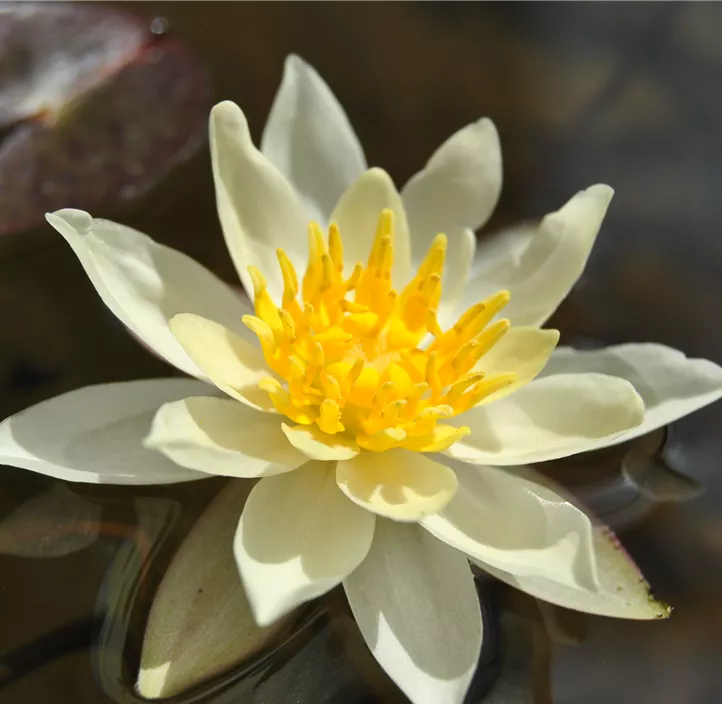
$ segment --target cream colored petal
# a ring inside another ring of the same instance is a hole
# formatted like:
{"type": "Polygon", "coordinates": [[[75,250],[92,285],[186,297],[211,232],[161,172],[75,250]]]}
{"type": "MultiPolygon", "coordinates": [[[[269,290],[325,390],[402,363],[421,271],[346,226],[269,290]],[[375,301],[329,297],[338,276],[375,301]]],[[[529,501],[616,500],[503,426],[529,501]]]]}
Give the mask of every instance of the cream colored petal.
{"type": "Polygon", "coordinates": [[[258,387],[259,380],[271,375],[260,350],[252,345],[223,326],[197,315],[181,314],[175,316],[170,322],[171,330],[189,356],[217,387],[231,396],[254,408],[270,412],[275,412],[267,394],[258,387]]]}
{"type": "Polygon", "coordinates": [[[416,526],[379,519],[371,548],[365,560],[343,583],[353,615],[370,650],[381,666],[413,704],[462,704],[478,664],[482,641],[482,623],[477,593],[467,560],[461,553],[448,547],[416,526]]]}
{"type": "Polygon", "coordinates": [[[198,263],[180,252],[155,242],[145,235],[131,228],[101,219],[94,219],[85,211],[66,209],[45,215],[47,220],[68,242],[104,303],[131,331],[168,362],[192,376],[203,377],[202,373],[178,343],[169,328],[169,321],[175,314],[183,312],[198,314],[220,323],[246,337],[240,318],[251,310],[238,294],[198,263]]]}
{"type": "Polygon", "coordinates": [[[529,246],[531,239],[538,233],[538,221],[527,221],[514,224],[495,232],[483,232],[477,243],[476,250],[471,272],[471,277],[481,283],[488,279],[498,282],[513,278],[514,272],[519,268],[524,253],[529,246]]]}
{"type": "Polygon", "coordinates": [[[401,449],[395,449],[380,453],[363,452],[351,460],[338,462],[336,476],[339,487],[351,500],[372,512],[399,521],[418,521],[423,517],[440,510],[450,501],[457,489],[457,481],[453,471],[421,454],[401,449]]]}
{"type": "Polygon", "coordinates": [[[412,255],[415,265],[420,263],[436,234],[442,232],[451,238],[458,235],[464,229],[477,230],[488,220],[499,198],[502,181],[501,148],[497,131],[491,120],[483,118],[456,132],[436,150],[423,169],[409,180],[402,190],[402,195],[406,209],[412,234],[412,255]]]}
{"type": "Polygon", "coordinates": [[[479,560],[472,559],[477,565],[493,576],[537,598],[569,609],[611,617],[642,620],[660,619],[669,617],[671,610],[669,606],[656,600],[650,592],[649,585],[635,564],[626,553],[609,529],[595,524],[593,534],[594,557],[598,565],[598,586],[593,589],[578,588],[546,576],[536,575],[522,575],[505,571],[479,560]]]}
{"type": "Polygon", "coordinates": [[[352,503],[339,491],[334,479],[334,464],[330,462],[311,462],[289,474],[263,478],[252,491],[241,516],[234,543],[236,561],[257,622],[261,626],[268,625],[299,605],[329,591],[350,574],[366,556],[373,539],[375,516],[352,503]]]}
{"type": "Polygon", "coordinates": [[[165,484],[205,478],[204,474],[180,467],[158,453],[145,449],[142,444],[155,412],[164,403],[191,395],[210,391],[211,387],[201,382],[187,379],[160,379],[92,386],[70,392],[35,405],[0,422],[0,464],[10,465],[73,482],[120,484],[165,484]]]}
{"type": "Polygon", "coordinates": [[[210,146],[218,212],[227,246],[246,291],[253,292],[252,283],[247,270],[248,265],[256,265],[267,279],[269,292],[280,302],[283,289],[282,278],[276,255],[276,248],[284,248],[294,264],[301,269],[305,268],[308,218],[293,189],[282,174],[253,144],[245,116],[238,106],[225,100],[212,108],[210,120],[210,146]]]}
{"type": "Polygon", "coordinates": [[[402,288],[408,281],[411,273],[409,231],[403,203],[389,175],[380,168],[372,168],[364,173],[340,198],[331,215],[331,221],[338,224],[343,241],[345,272],[350,273],[356,263],[360,262],[366,265],[381,212],[385,209],[393,210],[395,218],[394,262],[392,271],[393,283],[396,288],[402,288]]]}
{"type": "Polygon", "coordinates": [[[488,376],[512,372],[517,374],[517,381],[483,399],[482,404],[488,404],[509,395],[533,380],[546,365],[559,339],[559,332],[555,330],[523,327],[512,327],[481,359],[474,370],[483,372],[488,376]]]}
{"type": "Polygon", "coordinates": [[[547,375],[598,372],[625,379],[633,385],[644,401],[645,407],[645,418],[641,425],[628,431],[613,442],[624,442],[673,422],[717,400],[722,398],[722,368],[709,360],[688,358],[681,352],[662,345],[650,343],[630,343],[596,350],[578,351],[571,348],[561,348],[555,351],[541,376],[547,375]]]}
{"type": "MultiPolygon", "coordinates": [[[[407,213],[411,238],[411,251],[413,267],[418,267],[436,235],[444,232],[450,241],[447,256],[447,272],[457,272],[465,268],[468,253],[467,232],[477,230],[488,220],[496,204],[501,190],[502,178],[501,148],[495,125],[489,119],[484,118],[465,127],[454,134],[436,150],[422,170],[409,180],[402,190],[402,196],[407,213]]],[[[444,279],[444,296],[447,301],[456,301],[467,280],[448,275],[444,279]]]]}
{"type": "Polygon", "coordinates": [[[144,443],[147,448],[159,451],[181,466],[211,474],[249,478],[283,473],[294,469],[308,461],[306,456],[290,445],[283,433],[280,418],[276,415],[261,413],[234,400],[209,397],[193,397],[164,404],[156,414],[149,434],[144,443]]]}
{"type": "Polygon", "coordinates": [[[293,186],[304,206],[309,217],[323,224],[327,223],[334,206],[340,197],[367,168],[361,145],[342,107],[326,83],[312,67],[295,54],[286,58],[282,81],[271,109],[261,142],[261,150],[293,186]]]}
{"type": "Polygon", "coordinates": [[[353,439],[340,435],[330,435],[323,432],[315,425],[309,426],[305,425],[289,426],[284,423],[282,429],[289,442],[309,459],[325,461],[347,460],[358,455],[361,450],[353,439]]]}
{"type": "MultiPolygon", "coordinates": [[[[486,296],[491,290],[506,289],[511,290],[511,301],[502,314],[514,324],[540,326],[547,320],[567,295],[583,271],[613,194],[613,190],[605,185],[595,185],[577,194],[559,210],[544,217],[536,231],[530,237],[527,230],[521,230],[517,237],[504,237],[502,244],[508,248],[508,258],[500,258],[494,268],[483,266],[483,262],[476,266],[463,296],[463,305],[470,305],[486,296]]],[[[485,247],[480,246],[476,258],[484,256],[485,247]]]]}
{"type": "Polygon", "coordinates": [[[471,433],[443,453],[473,464],[510,465],[546,461],[606,446],[626,431],[640,424],[644,416],[644,405],[633,386],[622,379],[598,374],[565,374],[535,380],[508,397],[488,405],[476,407],[459,417],[460,424],[470,427],[471,433]]]}
{"type": "Polygon", "coordinates": [[[511,573],[527,577],[541,576],[572,587],[594,589],[598,583],[596,559],[593,550],[592,523],[586,515],[545,483],[541,477],[524,467],[505,468],[467,465],[454,461],[452,465],[459,483],[459,488],[453,499],[440,512],[423,518],[420,524],[441,540],[471,557],[511,573]]]}

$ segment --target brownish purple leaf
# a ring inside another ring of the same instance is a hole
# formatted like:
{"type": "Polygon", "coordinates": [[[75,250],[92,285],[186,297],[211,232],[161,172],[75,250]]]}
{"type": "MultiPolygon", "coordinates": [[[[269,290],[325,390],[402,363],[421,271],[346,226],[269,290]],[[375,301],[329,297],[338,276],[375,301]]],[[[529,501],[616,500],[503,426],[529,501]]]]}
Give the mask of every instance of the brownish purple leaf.
{"type": "Polygon", "coordinates": [[[159,181],[177,163],[194,151],[203,139],[211,96],[206,75],[198,62],[178,40],[151,32],[151,23],[114,10],[94,6],[42,4],[0,6],[0,235],[21,231],[42,222],[43,213],[63,207],[74,207],[91,210],[137,196],[159,181]]]}

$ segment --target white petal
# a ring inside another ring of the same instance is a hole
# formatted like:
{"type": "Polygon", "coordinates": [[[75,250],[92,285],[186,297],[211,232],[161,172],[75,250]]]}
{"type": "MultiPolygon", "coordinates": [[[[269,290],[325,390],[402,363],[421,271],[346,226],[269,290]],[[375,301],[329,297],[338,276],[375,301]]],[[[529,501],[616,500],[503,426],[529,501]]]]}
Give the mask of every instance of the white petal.
{"type": "Polygon", "coordinates": [[[472,466],[454,461],[452,466],[459,482],[459,488],[451,502],[438,513],[422,519],[421,525],[438,538],[471,557],[511,573],[527,577],[541,576],[578,588],[593,588],[597,585],[596,565],[592,548],[592,523],[585,514],[544,483],[528,469],[516,467],[507,469],[483,466],[472,466]]]}
{"type": "Polygon", "coordinates": [[[250,293],[253,289],[247,266],[256,265],[267,279],[269,292],[279,301],[283,290],[282,278],[276,255],[276,248],[284,248],[295,266],[305,269],[307,216],[292,187],[278,170],[253,144],[245,116],[238,106],[231,102],[225,101],[212,108],[210,120],[210,145],[218,211],[227,246],[246,291],[250,293]]]}
{"type": "Polygon", "coordinates": [[[416,521],[443,508],[452,498],[457,488],[456,477],[451,469],[419,453],[401,449],[393,449],[381,453],[363,452],[353,459],[338,462],[336,476],[340,488],[351,500],[370,511],[400,521],[416,521]]]}
{"type": "Polygon", "coordinates": [[[280,417],[262,413],[234,400],[209,397],[192,397],[163,405],[155,415],[150,433],[145,442],[146,447],[159,451],[181,466],[211,474],[251,478],[283,473],[294,469],[308,461],[306,456],[290,445],[282,431],[280,417]]]}
{"type": "Polygon", "coordinates": [[[93,386],[70,392],[35,405],[0,423],[0,463],[22,468],[59,478],[77,482],[120,484],[166,484],[204,478],[204,474],[180,467],[158,453],[145,449],[142,444],[155,412],[163,403],[207,391],[211,388],[202,382],[185,379],[161,379],[93,386]]]}
{"type": "Polygon", "coordinates": [[[189,356],[209,379],[220,389],[234,398],[256,409],[275,413],[268,394],[259,388],[259,382],[271,375],[260,350],[225,327],[200,316],[189,314],[178,314],[170,322],[170,329],[189,356]]]}
{"type": "Polygon", "coordinates": [[[331,221],[338,224],[343,241],[345,273],[349,274],[357,262],[367,263],[381,212],[386,208],[394,212],[395,230],[392,276],[394,286],[401,289],[408,281],[411,273],[409,230],[403,203],[389,175],[380,168],[372,168],[364,173],[340,198],[331,216],[331,221]]]}
{"type": "Polygon", "coordinates": [[[45,215],[47,220],[67,240],[103,301],[128,328],[162,357],[182,371],[201,378],[202,374],[169,330],[169,320],[177,313],[196,313],[222,324],[243,335],[247,335],[239,319],[251,310],[238,294],[202,266],[182,253],[158,243],[136,230],[103,219],[94,219],[85,211],[66,209],[45,215]]]}
{"type": "Polygon", "coordinates": [[[477,594],[466,558],[416,526],[385,520],[378,520],[372,548],[363,563],[343,582],[351,609],[368,647],[390,677],[414,704],[461,704],[474,674],[480,653],[482,640],[482,624],[477,594]]]}
{"type": "Polygon", "coordinates": [[[226,671],[271,647],[290,623],[284,620],[267,629],[260,629],[256,625],[234,562],[232,548],[234,531],[252,485],[249,481],[231,481],[226,484],[189,531],[164,574],[153,600],[144,635],[137,686],[138,692],[147,699],[171,697],[226,671]]]}
{"type": "Polygon", "coordinates": [[[641,396],[645,405],[645,418],[641,425],[623,434],[615,442],[624,442],[673,422],[717,400],[722,397],[722,368],[708,360],[688,358],[682,352],[662,345],[650,343],[629,343],[596,350],[580,351],[569,348],[560,348],[554,352],[541,376],[594,372],[620,377],[630,382],[641,396]]]}
{"type": "Polygon", "coordinates": [[[333,435],[326,434],[314,425],[305,425],[289,426],[283,422],[282,430],[289,442],[309,459],[325,461],[346,460],[359,454],[360,449],[355,440],[339,434],[333,435]]]}
{"type": "Polygon", "coordinates": [[[644,418],[644,405],[631,384],[621,379],[597,374],[569,374],[537,379],[511,395],[488,405],[478,406],[459,417],[459,423],[470,427],[471,433],[444,452],[450,456],[474,464],[508,465],[546,461],[606,446],[625,431],[637,426],[644,418]]]}
{"type": "Polygon", "coordinates": [[[545,366],[559,339],[559,331],[548,329],[542,330],[537,328],[520,326],[511,328],[480,360],[474,369],[483,371],[487,376],[513,372],[518,376],[512,384],[486,397],[481,403],[487,404],[498,400],[513,393],[533,380],[545,366]]]}
{"type": "Polygon", "coordinates": [[[621,546],[611,531],[595,524],[593,534],[594,558],[598,566],[598,586],[593,589],[577,588],[542,575],[524,575],[508,572],[476,559],[472,559],[477,565],[493,576],[537,598],[570,609],[605,616],[643,620],[667,618],[672,610],[666,605],[659,602],[651,595],[648,584],[639,570],[621,546]]]}
{"type": "Polygon", "coordinates": [[[266,124],[261,142],[261,150],[292,185],[306,208],[308,216],[322,224],[327,223],[334,206],[342,194],[367,168],[361,145],[342,107],[326,83],[313,68],[297,56],[291,55],[286,59],[282,82],[277,93],[266,124]]]}
{"type": "Polygon", "coordinates": [[[366,556],[373,539],[375,516],[352,503],[337,488],[334,476],[334,463],[312,461],[292,473],[261,479],[252,491],[241,516],[234,544],[234,550],[238,567],[257,622],[262,626],[268,625],[297,606],[327,592],[349,575],[366,556]]]}
{"type": "Polygon", "coordinates": [[[496,282],[494,286],[513,277],[513,272],[519,267],[525,251],[538,230],[538,222],[530,222],[526,221],[491,233],[484,232],[477,242],[476,251],[471,273],[471,277],[482,283],[485,279],[490,279],[496,282]]]}
{"type": "MultiPolygon", "coordinates": [[[[511,290],[511,300],[503,313],[513,324],[540,326],[548,319],[567,295],[583,271],[613,194],[613,190],[605,185],[595,185],[577,194],[559,210],[546,216],[531,237],[528,229],[522,229],[517,235],[504,238],[496,247],[497,252],[508,245],[509,258],[499,257],[494,268],[477,265],[464,293],[464,305],[470,305],[486,296],[490,291],[504,289],[511,290]]],[[[477,257],[483,257],[486,249],[483,244],[478,248],[477,257]]]]}
{"type": "MultiPolygon", "coordinates": [[[[467,243],[463,242],[465,230],[474,231],[483,225],[491,215],[500,194],[502,181],[501,151],[498,134],[494,125],[489,119],[484,118],[458,131],[439,147],[421,171],[408,181],[402,190],[402,196],[407,213],[411,238],[413,266],[418,267],[436,234],[445,233],[450,241],[447,256],[447,271],[453,272],[462,270],[466,265],[465,259],[468,255],[467,243]]],[[[447,275],[444,280],[444,299],[456,300],[466,281],[447,275]]]]}

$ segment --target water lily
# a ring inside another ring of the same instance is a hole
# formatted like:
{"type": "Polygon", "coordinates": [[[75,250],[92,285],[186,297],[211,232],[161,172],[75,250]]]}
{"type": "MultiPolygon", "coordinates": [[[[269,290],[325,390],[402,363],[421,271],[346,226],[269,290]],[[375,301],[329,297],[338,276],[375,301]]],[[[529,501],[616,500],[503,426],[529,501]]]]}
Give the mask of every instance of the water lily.
{"type": "Polygon", "coordinates": [[[481,120],[452,135],[399,193],[384,170],[371,169],[340,105],[321,78],[297,57],[290,57],[259,148],[254,147],[243,112],[231,102],[218,104],[211,115],[211,150],[219,214],[228,247],[253,308],[200,264],[130,228],[67,209],[48,215],[48,221],[67,239],[104,302],[136,336],[177,368],[195,378],[142,381],[85,388],[40,404],[0,424],[0,461],[70,480],[113,483],[168,483],[218,475],[258,479],[242,512],[232,549],[257,622],[264,626],[342,583],[362,634],[377,660],[413,702],[461,702],[473,677],[483,629],[468,559],[502,580],[550,602],[593,613],[641,619],[667,615],[611,535],[592,522],[566,495],[533,472],[530,464],[622,442],[674,420],[722,396],[722,369],[658,345],[628,345],[595,352],[555,351],[558,333],[540,328],[580,276],[613,192],[602,184],[585,189],[535,227],[515,231],[477,247],[474,233],[491,214],[501,187],[500,143],[491,121],[481,120]]]}

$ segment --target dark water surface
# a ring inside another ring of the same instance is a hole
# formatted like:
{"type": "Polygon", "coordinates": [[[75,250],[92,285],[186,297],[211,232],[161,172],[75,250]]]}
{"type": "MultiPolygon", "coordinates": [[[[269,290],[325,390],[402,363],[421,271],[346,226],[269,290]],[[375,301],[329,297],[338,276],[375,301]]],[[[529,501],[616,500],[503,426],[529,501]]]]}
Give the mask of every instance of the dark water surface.
{"type": "MultiPolygon", "coordinates": [[[[259,137],[288,52],[297,52],[316,66],[344,104],[372,163],[382,165],[402,184],[454,130],[485,114],[499,127],[504,152],[505,188],[491,228],[555,209],[576,191],[600,180],[614,186],[616,195],[585,276],[551,322],[567,339],[599,342],[658,341],[722,363],[722,128],[721,5],[709,3],[510,4],[464,3],[147,3],[119,3],[134,12],[167,18],[170,31],[185,40],[206,65],[218,99],[234,99],[245,109],[254,136],[259,137]]],[[[669,622],[638,623],[583,616],[545,605],[480,577],[478,586],[490,605],[488,666],[482,678],[497,680],[486,700],[495,704],[679,704],[716,704],[722,684],[722,402],[676,424],[666,442],[666,461],[704,489],[685,493],[686,501],[651,502],[621,482],[618,458],[582,458],[547,469],[592,504],[616,529],[660,597],[676,608],[669,622]]],[[[2,468],[0,494],[0,700],[3,704],[136,702],[131,687],[149,601],[176,546],[224,483],[215,479],[182,486],[138,489],[68,485],[13,468],[2,468]]],[[[100,302],[71,252],[48,227],[0,242],[0,410],[2,417],[50,396],[87,384],[168,375],[170,370],[133,341],[100,302]]],[[[285,703],[403,701],[365,651],[340,595],[332,595],[268,648],[274,652],[179,701],[285,703]]],[[[199,259],[228,281],[235,280],[216,219],[206,146],[140,201],[94,214],[124,221],[199,259]]]]}

